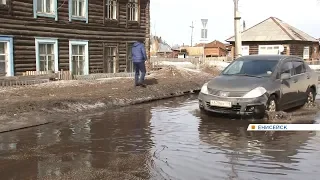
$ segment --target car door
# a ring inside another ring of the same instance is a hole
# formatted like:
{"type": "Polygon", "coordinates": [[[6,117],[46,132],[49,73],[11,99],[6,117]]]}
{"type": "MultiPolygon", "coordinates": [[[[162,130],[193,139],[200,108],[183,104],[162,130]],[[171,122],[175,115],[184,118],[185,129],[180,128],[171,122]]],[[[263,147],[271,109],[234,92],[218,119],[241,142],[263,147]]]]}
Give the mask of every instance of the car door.
{"type": "Polygon", "coordinates": [[[279,77],[281,77],[281,74],[286,73],[288,73],[292,76],[288,79],[286,79],[281,81],[280,90],[281,94],[280,101],[280,105],[283,109],[290,108],[293,103],[295,102],[295,98],[297,97],[297,90],[294,88],[296,88],[294,84],[295,84],[296,78],[292,78],[293,72],[293,65],[291,60],[287,60],[282,63],[280,67],[280,73],[279,77]]]}
{"type": "Polygon", "coordinates": [[[292,64],[293,62],[294,75],[292,76],[297,82],[293,85],[294,87],[297,91],[297,95],[296,100],[299,102],[303,103],[307,97],[306,93],[308,86],[308,77],[310,77],[306,72],[305,66],[303,61],[296,58],[297,59],[293,59],[292,64]]]}

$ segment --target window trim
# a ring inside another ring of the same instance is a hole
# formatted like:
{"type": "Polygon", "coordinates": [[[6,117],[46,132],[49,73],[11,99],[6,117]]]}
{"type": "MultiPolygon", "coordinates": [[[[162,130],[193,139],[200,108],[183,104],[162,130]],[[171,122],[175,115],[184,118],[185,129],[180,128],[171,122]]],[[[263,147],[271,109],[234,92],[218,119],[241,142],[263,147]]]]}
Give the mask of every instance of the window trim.
{"type": "MultiPolygon", "coordinates": [[[[310,59],[310,46],[303,46],[303,54],[302,55],[304,60],[306,60],[310,59]],[[306,51],[309,53],[305,54],[305,52],[306,51]]],[[[311,51],[312,53],[312,50],[311,51]]]]}
{"type": "Polygon", "coordinates": [[[258,45],[258,54],[260,54],[262,48],[265,48],[266,51],[268,48],[268,47],[272,47],[272,50],[274,50],[274,47],[278,47],[278,54],[281,54],[280,49],[280,47],[283,45],[279,44],[274,44],[276,45],[258,45]]]}
{"type": "Polygon", "coordinates": [[[0,41],[3,42],[7,42],[8,48],[7,48],[9,52],[8,53],[8,69],[6,73],[7,73],[6,76],[14,76],[14,59],[13,42],[13,38],[12,36],[8,36],[0,35],[0,41]]]}
{"type": "Polygon", "coordinates": [[[112,47],[116,48],[116,63],[114,67],[116,69],[114,73],[118,73],[119,71],[119,45],[118,43],[111,43],[107,42],[109,43],[104,43],[103,46],[103,72],[105,73],[109,73],[107,70],[106,72],[104,68],[106,67],[105,63],[106,63],[105,61],[107,56],[106,53],[106,47],[112,47]]]}
{"type": "Polygon", "coordinates": [[[242,56],[246,56],[243,54],[243,49],[246,48],[248,49],[248,54],[245,55],[250,55],[250,46],[248,45],[242,45],[241,47],[242,51],[241,49],[242,55],[242,56]]]}
{"type": "Polygon", "coordinates": [[[139,0],[137,0],[138,8],[137,20],[130,20],[129,16],[130,18],[129,4],[131,4],[131,2],[129,2],[129,0],[126,1],[128,1],[127,3],[126,9],[127,13],[127,22],[132,23],[140,23],[141,15],[141,3],[140,5],[141,1],[139,0]]]}
{"type": "Polygon", "coordinates": [[[120,9],[119,6],[120,8],[119,0],[116,0],[116,19],[110,19],[106,17],[106,6],[107,0],[103,0],[104,7],[103,12],[104,23],[109,22],[119,22],[119,18],[120,14],[119,13],[120,9]]]}
{"type": "Polygon", "coordinates": [[[8,10],[9,13],[11,13],[12,1],[13,0],[6,0],[6,4],[0,4],[0,9],[8,10]]]}
{"type": "Polygon", "coordinates": [[[34,18],[43,17],[54,18],[56,22],[57,20],[58,22],[58,10],[57,6],[58,2],[57,1],[59,0],[52,0],[53,4],[53,14],[52,14],[37,12],[37,0],[33,0],[33,10],[34,18]]]}
{"type": "Polygon", "coordinates": [[[82,21],[86,21],[84,22],[88,23],[88,11],[89,7],[88,4],[88,0],[84,0],[85,4],[84,3],[85,11],[85,16],[83,17],[73,17],[72,15],[72,11],[73,7],[72,0],[68,0],[68,4],[69,22],[71,22],[73,20],[82,21]]]}
{"type": "Polygon", "coordinates": [[[82,75],[89,75],[89,41],[87,40],[69,40],[69,70],[72,74],[73,73],[72,70],[72,45],[85,45],[85,59],[84,63],[85,61],[83,72],[85,73],[82,75]]]}
{"type": "Polygon", "coordinates": [[[58,39],[56,38],[51,38],[37,37],[35,38],[35,42],[36,60],[36,71],[40,71],[40,59],[39,44],[42,43],[46,43],[53,44],[54,50],[54,71],[57,72],[59,71],[59,60],[58,43],[58,39]]]}
{"type": "Polygon", "coordinates": [[[128,50],[132,51],[129,49],[130,47],[132,48],[132,46],[130,46],[130,44],[134,45],[132,44],[136,41],[126,41],[126,68],[125,72],[128,73],[134,73],[134,70],[132,58],[131,56],[131,62],[129,59],[130,54],[128,52],[130,51],[128,50]],[[128,66],[129,62],[132,67],[132,71],[131,72],[129,71],[128,70],[128,66]]]}

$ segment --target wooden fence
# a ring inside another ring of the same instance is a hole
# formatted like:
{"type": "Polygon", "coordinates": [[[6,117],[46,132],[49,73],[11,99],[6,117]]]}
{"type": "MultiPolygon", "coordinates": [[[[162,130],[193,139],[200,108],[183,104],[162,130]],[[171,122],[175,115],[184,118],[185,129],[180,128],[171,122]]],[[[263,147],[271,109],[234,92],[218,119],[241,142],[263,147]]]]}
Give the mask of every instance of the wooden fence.
{"type": "Polygon", "coordinates": [[[150,58],[150,62],[168,61],[175,62],[197,62],[214,61],[221,61],[230,62],[234,59],[231,57],[223,56],[225,57],[215,57],[201,58],[203,57],[197,58],[164,58],[152,57],[150,58]]]}

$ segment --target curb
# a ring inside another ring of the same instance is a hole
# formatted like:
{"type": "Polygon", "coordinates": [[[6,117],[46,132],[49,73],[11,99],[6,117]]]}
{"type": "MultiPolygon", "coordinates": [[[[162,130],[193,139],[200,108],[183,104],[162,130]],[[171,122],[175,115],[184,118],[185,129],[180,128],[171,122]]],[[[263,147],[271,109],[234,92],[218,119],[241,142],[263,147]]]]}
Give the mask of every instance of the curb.
{"type": "MultiPolygon", "coordinates": [[[[109,104],[109,107],[120,108],[120,107],[124,107],[132,105],[136,105],[161,100],[163,100],[176,97],[180,97],[186,95],[195,94],[199,92],[201,88],[195,88],[190,90],[182,92],[178,92],[172,93],[157,97],[145,98],[147,99],[134,100],[128,103],[121,104],[117,103],[109,104]]],[[[18,124],[16,124],[12,125],[12,121],[8,121],[7,123],[1,123],[0,134],[8,132],[30,128],[36,127],[44,125],[56,123],[60,123],[62,121],[50,121],[43,117],[39,119],[42,119],[35,122],[30,121],[30,125],[27,125],[25,120],[24,119],[20,126],[18,121],[20,120],[15,120],[18,124]]],[[[98,108],[90,109],[86,109],[80,112],[84,112],[98,110],[103,108],[99,107],[96,107],[98,108]]],[[[49,115],[53,113],[62,113],[60,112],[51,112],[49,115]]],[[[72,110],[70,113],[74,113],[72,110]]],[[[68,112],[65,113],[68,114],[68,112]]],[[[34,115],[33,118],[35,118],[34,115]]]]}

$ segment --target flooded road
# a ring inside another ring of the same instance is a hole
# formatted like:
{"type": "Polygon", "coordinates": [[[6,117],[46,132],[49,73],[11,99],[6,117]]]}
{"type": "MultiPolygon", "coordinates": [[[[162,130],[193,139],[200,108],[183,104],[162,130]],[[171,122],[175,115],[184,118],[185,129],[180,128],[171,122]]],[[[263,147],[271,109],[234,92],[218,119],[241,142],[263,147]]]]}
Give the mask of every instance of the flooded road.
{"type": "Polygon", "coordinates": [[[75,121],[67,120],[63,123],[43,126],[8,133],[0,134],[0,175],[2,180],[11,179],[120,179],[179,179],[183,180],[210,179],[239,179],[248,180],[255,179],[280,180],[295,179],[316,180],[320,174],[320,132],[277,132],[270,134],[263,132],[247,132],[248,120],[233,120],[207,116],[199,112],[196,96],[190,96],[123,108],[92,115],[88,118],[75,121]]]}

